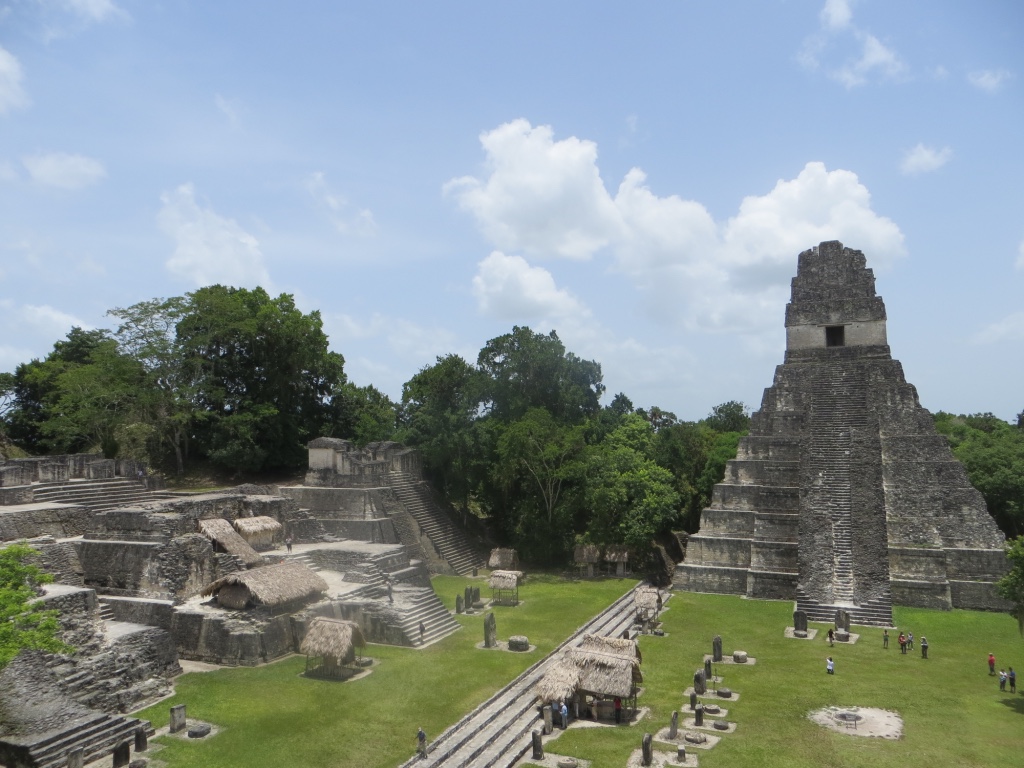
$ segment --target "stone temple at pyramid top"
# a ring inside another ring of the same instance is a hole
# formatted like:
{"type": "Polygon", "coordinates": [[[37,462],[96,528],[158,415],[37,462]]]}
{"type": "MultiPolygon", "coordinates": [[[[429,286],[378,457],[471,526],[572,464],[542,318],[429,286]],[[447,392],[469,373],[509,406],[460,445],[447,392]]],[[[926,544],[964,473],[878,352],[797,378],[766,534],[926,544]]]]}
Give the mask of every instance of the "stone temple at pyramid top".
{"type": "Polygon", "coordinates": [[[855,623],[890,625],[892,604],[940,608],[1002,609],[1007,606],[995,594],[994,583],[1005,571],[1004,538],[944,437],[936,433],[930,413],[920,406],[915,388],[906,382],[900,362],[892,359],[887,342],[885,308],[863,254],[832,240],[800,254],[786,315],[787,350],[739,448],[701,517],[700,531],[689,538],[684,562],[677,567],[674,586],[682,590],[739,594],[754,598],[795,599],[812,620],[831,620],[837,607],[850,612],[855,623]]]}

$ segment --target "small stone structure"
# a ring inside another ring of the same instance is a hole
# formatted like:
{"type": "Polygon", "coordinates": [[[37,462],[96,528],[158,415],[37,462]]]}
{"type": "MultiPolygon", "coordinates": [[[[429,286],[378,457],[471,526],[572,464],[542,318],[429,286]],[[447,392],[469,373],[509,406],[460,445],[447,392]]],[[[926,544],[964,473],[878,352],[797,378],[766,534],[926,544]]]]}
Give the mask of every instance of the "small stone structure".
{"type": "Polygon", "coordinates": [[[863,254],[830,240],[800,254],[786,315],[787,351],[738,450],[701,517],[700,532],[688,538],[685,561],[677,567],[673,586],[680,590],[740,594],[753,598],[792,599],[815,621],[829,621],[836,606],[850,610],[856,624],[892,625],[891,604],[933,608],[1005,609],[1006,603],[995,594],[994,583],[1005,571],[1004,538],[944,437],[936,433],[932,419],[887,346],[885,308],[863,254]]]}
{"type": "Polygon", "coordinates": [[[488,613],[484,620],[484,646],[487,648],[494,648],[498,646],[496,626],[496,620],[493,613],[488,613]]]}

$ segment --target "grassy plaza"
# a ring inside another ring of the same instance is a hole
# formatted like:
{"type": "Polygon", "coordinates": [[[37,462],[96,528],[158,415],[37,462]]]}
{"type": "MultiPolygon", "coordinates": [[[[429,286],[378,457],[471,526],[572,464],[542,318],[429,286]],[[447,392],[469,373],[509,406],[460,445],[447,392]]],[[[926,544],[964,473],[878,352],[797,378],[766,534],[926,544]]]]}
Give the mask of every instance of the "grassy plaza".
{"type": "MultiPolygon", "coordinates": [[[[966,611],[945,612],[895,608],[898,627],[929,638],[931,658],[922,660],[919,649],[901,656],[894,633],[888,650],[882,650],[881,630],[860,628],[859,642],[828,649],[823,624],[815,640],[785,639],[784,628],[792,623],[792,602],[749,601],[737,597],[676,593],[663,614],[665,637],[642,636],[644,689],[638,703],[650,713],[632,727],[571,728],[546,746],[547,751],[591,760],[594,768],[623,767],[645,732],[657,733],[685,703],[682,696],[717,633],[722,636],[724,651],[744,650],[757,660],[755,666],[716,665],[716,672],[741,698],[728,704],[728,719],[739,726],[711,750],[697,752],[701,766],[870,767],[892,764],[989,768],[1020,765],[1024,751],[1024,694],[999,693],[997,681],[987,673],[986,656],[993,651],[1000,666],[1024,667],[1024,645],[1010,616],[966,611]],[[826,730],[808,720],[806,713],[829,705],[871,707],[896,711],[905,721],[901,740],[870,739],[826,730]],[[825,674],[825,657],[835,657],[836,675],[825,674]]],[[[482,615],[459,617],[466,629],[421,651],[373,644],[365,652],[378,662],[369,676],[346,683],[303,678],[304,658],[297,655],[259,668],[235,668],[184,675],[177,680],[176,696],[138,714],[160,727],[167,724],[170,705],[187,703],[189,717],[211,722],[222,730],[205,741],[157,738],[163,749],[153,755],[173,768],[296,765],[331,768],[393,768],[413,754],[418,725],[432,738],[549,651],[636,582],[626,580],[566,581],[556,576],[532,575],[520,592],[520,606],[495,608],[499,639],[524,633],[538,649],[526,655],[476,649],[483,636],[482,615]]],[[[434,587],[449,608],[467,583],[479,585],[486,598],[486,581],[435,576],[434,587]]]]}

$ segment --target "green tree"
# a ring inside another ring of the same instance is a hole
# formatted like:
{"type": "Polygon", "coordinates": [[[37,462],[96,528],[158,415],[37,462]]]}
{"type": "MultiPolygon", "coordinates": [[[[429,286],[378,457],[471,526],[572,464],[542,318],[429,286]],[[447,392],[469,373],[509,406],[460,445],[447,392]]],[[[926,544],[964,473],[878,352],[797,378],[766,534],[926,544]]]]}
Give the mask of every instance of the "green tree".
{"type": "Polygon", "coordinates": [[[417,447],[421,453],[425,470],[437,489],[466,515],[470,506],[470,497],[488,457],[481,440],[483,433],[477,426],[484,381],[479,371],[459,356],[453,354],[438,358],[434,365],[425,367],[404,385],[402,399],[402,425],[398,440],[417,447]]]}
{"type": "Polygon", "coordinates": [[[39,585],[51,582],[53,577],[43,572],[30,561],[37,551],[22,544],[12,544],[0,549],[0,668],[4,667],[23,649],[35,649],[56,652],[63,652],[73,650],[58,638],[59,625],[56,610],[46,610],[42,602],[37,601],[39,585]]]}
{"type": "Polygon", "coordinates": [[[1020,536],[1007,542],[1006,546],[1007,556],[1010,563],[1010,571],[997,582],[997,590],[1000,596],[1014,604],[1011,613],[1017,619],[1020,633],[1024,637],[1024,536],[1020,536]]]}
{"type": "Polygon", "coordinates": [[[306,461],[305,445],[310,439],[328,432],[339,419],[338,404],[334,402],[346,382],[342,355],[329,351],[319,312],[301,313],[288,293],[273,299],[261,288],[250,290],[214,285],[188,294],[186,311],[176,326],[177,341],[195,381],[195,404],[207,414],[195,430],[203,451],[211,460],[233,471],[257,471],[302,467],[306,461]]]}
{"type": "Polygon", "coordinates": [[[744,433],[749,429],[750,417],[745,405],[739,401],[729,401],[713,407],[712,412],[702,422],[707,426],[719,433],[732,432],[740,432],[744,433]]]}
{"type": "Polygon", "coordinates": [[[586,361],[567,351],[555,332],[539,334],[526,327],[516,326],[511,333],[489,340],[479,354],[477,364],[487,381],[483,402],[489,413],[506,422],[518,420],[531,408],[544,408],[559,422],[576,424],[598,411],[600,398],[604,391],[600,363],[586,361]]]}
{"type": "Polygon", "coordinates": [[[657,429],[654,450],[654,457],[658,464],[669,471],[676,491],[679,495],[682,512],[680,522],[684,530],[693,533],[698,529],[701,513],[710,500],[707,482],[715,476],[715,470],[705,477],[705,470],[719,434],[703,423],[678,422],[657,429]]]}
{"type": "Polygon", "coordinates": [[[349,382],[341,386],[332,401],[338,406],[339,420],[333,426],[335,436],[343,436],[361,445],[379,441],[390,440],[395,437],[398,409],[395,403],[386,395],[371,385],[361,387],[349,382]]]}

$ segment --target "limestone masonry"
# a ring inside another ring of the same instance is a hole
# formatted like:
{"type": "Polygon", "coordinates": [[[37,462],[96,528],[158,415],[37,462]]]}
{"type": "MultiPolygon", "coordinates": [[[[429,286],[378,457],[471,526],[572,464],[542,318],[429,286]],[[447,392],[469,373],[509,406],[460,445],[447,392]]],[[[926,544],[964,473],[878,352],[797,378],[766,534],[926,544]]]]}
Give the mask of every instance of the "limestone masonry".
{"type": "Polygon", "coordinates": [[[786,315],[787,350],[746,436],[701,517],[700,532],[689,538],[685,561],[677,567],[674,587],[683,590],[739,594],[754,598],[795,599],[813,620],[831,620],[836,606],[849,610],[855,623],[891,624],[891,604],[937,608],[1004,609],[993,584],[1005,571],[1004,538],[944,438],[935,431],[930,413],[919,405],[916,389],[906,382],[900,362],[892,359],[886,337],[886,313],[863,254],[830,240],[800,254],[786,315]]]}

